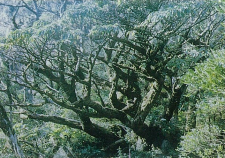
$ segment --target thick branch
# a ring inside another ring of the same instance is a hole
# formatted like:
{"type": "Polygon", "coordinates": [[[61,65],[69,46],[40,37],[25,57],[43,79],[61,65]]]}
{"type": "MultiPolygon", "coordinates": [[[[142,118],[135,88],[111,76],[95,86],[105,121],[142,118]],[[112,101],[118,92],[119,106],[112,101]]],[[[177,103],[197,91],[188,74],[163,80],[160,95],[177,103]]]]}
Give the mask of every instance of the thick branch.
{"type": "Polygon", "coordinates": [[[78,129],[82,130],[82,125],[80,121],[77,121],[73,120],[60,117],[56,116],[51,116],[40,114],[33,114],[29,113],[28,116],[29,118],[34,119],[41,120],[45,122],[51,122],[63,125],[66,125],[72,128],[78,129]]]}
{"type": "Polygon", "coordinates": [[[119,110],[109,108],[101,106],[98,102],[93,101],[89,99],[85,99],[83,103],[84,105],[92,108],[98,112],[99,117],[105,117],[111,119],[117,119],[119,120],[128,126],[132,125],[131,124],[130,120],[127,117],[125,113],[119,110]]]}
{"type": "Polygon", "coordinates": [[[154,105],[154,104],[160,93],[162,86],[156,81],[152,83],[151,82],[151,86],[149,91],[144,98],[140,108],[133,123],[134,123],[133,126],[140,125],[142,125],[144,122],[146,118],[149,113],[149,112],[154,105]]]}
{"type": "Polygon", "coordinates": [[[146,51],[144,48],[140,47],[125,39],[124,39],[117,37],[113,37],[112,39],[119,42],[123,43],[127,45],[135,50],[136,50],[143,55],[145,55],[146,51]]]}
{"type": "Polygon", "coordinates": [[[183,92],[184,90],[185,92],[186,86],[187,85],[182,85],[180,88],[176,89],[174,89],[174,93],[173,91],[169,104],[165,107],[165,110],[162,117],[166,119],[167,121],[171,121],[169,120],[171,119],[173,115],[175,110],[177,110],[180,103],[180,100],[182,96],[183,92]]]}

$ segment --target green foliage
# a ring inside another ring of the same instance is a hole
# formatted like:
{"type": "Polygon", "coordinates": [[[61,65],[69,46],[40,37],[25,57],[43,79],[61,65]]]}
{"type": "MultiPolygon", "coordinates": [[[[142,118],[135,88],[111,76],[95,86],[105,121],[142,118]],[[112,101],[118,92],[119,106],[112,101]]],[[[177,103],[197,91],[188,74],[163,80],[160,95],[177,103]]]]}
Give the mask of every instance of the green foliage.
{"type": "Polygon", "coordinates": [[[182,79],[182,83],[183,82],[188,85],[189,96],[197,94],[201,97],[200,98],[197,103],[195,113],[197,116],[197,123],[196,128],[186,134],[181,142],[181,147],[180,152],[187,156],[191,156],[192,154],[196,156],[203,157],[220,156],[225,154],[223,149],[224,147],[223,143],[224,141],[223,132],[225,128],[223,123],[224,119],[222,114],[225,112],[224,103],[224,79],[225,75],[224,73],[225,69],[224,65],[225,61],[224,54],[224,50],[219,51],[214,51],[210,57],[203,63],[197,65],[194,70],[190,70],[182,79]]]}
{"type": "Polygon", "coordinates": [[[217,138],[221,135],[221,131],[217,126],[211,125],[211,126],[206,124],[204,125],[201,126],[203,127],[198,127],[197,129],[193,129],[192,131],[187,133],[183,138],[183,141],[181,141],[181,148],[178,149],[181,154],[182,157],[206,157],[204,158],[213,157],[220,157],[224,156],[225,152],[224,151],[224,141],[223,139],[221,140],[217,138]]]}
{"type": "Polygon", "coordinates": [[[225,60],[223,56],[224,56],[224,50],[213,52],[210,58],[205,62],[197,65],[195,68],[195,70],[190,70],[189,73],[182,78],[183,82],[189,85],[189,91],[191,91],[193,93],[197,92],[199,89],[205,91],[207,92],[205,93],[211,93],[212,95],[216,95],[218,96],[223,95],[224,78],[225,68],[224,64],[225,60]]]}
{"type": "Polygon", "coordinates": [[[0,157],[9,158],[15,158],[15,154],[14,156],[12,149],[11,151],[11,147],[9,143],[10,143],[6,136],[2,133],[4,132],[0,132],[0,149],[1,147],[0,153],[0,157]]]}
{"type": "MultiPolygon", "coordinates": [[[[7,66],[3,65],[1,77],[1,88],[7,88],[0,97],[4,100],[8,100],[9,94],[13,94],[13,106],[18,107],[13,110],[21,116],[25,114],[31,119],[20,118],[15,115],[14,119],[15,123],[14,128],[18,134],[18,138],[26,156],[31,157],[52,157],[62,154],[72,157],[95,157],[99,156],[138,157],[162,157],[166,155],[178,156],[174,150],[180,140],[180,135],[187,132],[182,138],[181,146],[178,151],[184,156],[211,156],[223,154],[221,141],[218,137],[224,129],[223,119],[217,116],[224,113],[224,88],[225,70],[223,53],[219,51],[214,52],[206,62],[200,63],[210,55],[209,48],[213,49],[221,47],[224,41],[219,41],[223,35],[218,31],[223,31],[223,27],[219,25],[223,18],[215,9],[217,5],[210,2],[194,1],[183,2],[167,1],[132,0],[128,1],[89,1],[79,4],[67,6],[66,12],[59,13],[61,17],[51,13],[42,13],[36,22],[31,22],[33,26],[12,31],[9,36],[5,39],[3,51],[1,52],[2,60],[12,62],[7,66]],[[196,116],[197,126],[191,131],[184,131],[188,114],[192,107],[196,116]],[[5,86],[7,81],[10,81],[11,85],[5,86]],[[33,97],[28,102],[27,96],[33,97]],[[107,156],[106,150],[111,150],[107,156]],[[186,91],[185,83],[188,87],[186,91]]],[[[1,143],[6,144],[6,140],[1,143]]]]}
{"type": "MultiPolygon", "coordinates": [[[[84,157],[101,156],[105,154],[99,146],[98,142],[95,138],[90,136],[85,133],[78,130],[73,130],[65,126],[55,125],[51,123],[47,123],[39,124],[38,122],[30,120],[24,120],[24,122],[18,123],[14,126],[15,130],[19,133],[18,137],[22,148],[23,148],[26,155],[32,157],[36,157],[40,156],[47,157],[52,157],[60,152],[60,150],[64,150],[66,155],[69,157],[72,155],[76,157],[84,157]]],[[[2,143],[2,148],[4,148],[4,151],[10,151],[10,147],[6,139],[1,139],[2,143]]],[[[4,157],[8,157],[6,153],[1,153],[4,157]]]]}

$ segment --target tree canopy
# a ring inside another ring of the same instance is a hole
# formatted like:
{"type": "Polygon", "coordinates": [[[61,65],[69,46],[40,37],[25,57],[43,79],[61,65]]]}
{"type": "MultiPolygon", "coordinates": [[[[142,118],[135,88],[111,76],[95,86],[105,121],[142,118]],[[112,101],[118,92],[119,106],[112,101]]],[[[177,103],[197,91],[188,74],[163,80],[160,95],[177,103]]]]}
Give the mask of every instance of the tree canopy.
{"type": "Polygon", "coordinates": [[[220,12],[221,4],[209,1],[168,1],[164,0],[116,1],[72,1],[68,0],[54,1],[22,1],[18,3],[12,3],[0,2],[1,7],[10,9],[5,12],[12,20],[5,23],[12,27],[10,33],[1,39],[1,90],[0,114],[1,128],[8,137],[15,135],[14,139],[10,139],[14,151],[18,157],[35,156],[52,157],[63,150],[68,157],[83,156],[88,157],[95,156],[113,156],[140,151],[149,151],[148,156],[159,150],[161,154],[169,156],[207,156],[222,154],[224,146],[223,103],[224,66],[223,62],[224,28],[222,24],[225,16],[220,12]],[[78,145],[82,138],[86,140],[80,146],[91,146],[81,155],[77,155],[78,145]],[[208,146],[198,147],[208,141],[210,142],[208,146]],[[16,132],[19,137],[17,142],[16,132]],[[199,134],[198,138],[192,137],[199,134]]]}

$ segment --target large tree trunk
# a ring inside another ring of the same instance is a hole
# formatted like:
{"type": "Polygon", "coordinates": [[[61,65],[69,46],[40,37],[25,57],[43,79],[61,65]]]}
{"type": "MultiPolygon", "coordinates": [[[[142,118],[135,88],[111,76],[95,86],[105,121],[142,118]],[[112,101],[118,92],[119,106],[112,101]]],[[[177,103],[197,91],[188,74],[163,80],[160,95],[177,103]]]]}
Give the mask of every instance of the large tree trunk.
{"type": "Polygon", "coordinates": [[[182,95],[186,89],[186,85],[182,85],[182,86],[178,88],[174,88],[172,94],[171,98],[170,99],[169,103],[165,108],[164,112],[162,116],[162,118],[167,119],[165,120],[170,121],[174,114],[178,110],[180,102],[182,95]]]}

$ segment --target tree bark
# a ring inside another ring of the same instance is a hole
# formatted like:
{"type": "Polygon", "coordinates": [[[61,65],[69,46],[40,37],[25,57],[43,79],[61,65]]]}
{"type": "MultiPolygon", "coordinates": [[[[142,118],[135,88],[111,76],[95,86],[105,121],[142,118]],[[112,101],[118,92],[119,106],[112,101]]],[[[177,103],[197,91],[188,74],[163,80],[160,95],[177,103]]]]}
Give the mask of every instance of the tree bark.
{"type": "Polygon", "coordinates": [[[168,121],[170,121],[171,117],[172,118],[175,111],[178,110],[179,104],[180,104],[180,100],[182,96],[182,95],[185,90],[186,85],[182,85],[181,87],[176,89],[177,88],[174,88],[169,104],[165,107],[164,114],[163,112],[162,118],[164,118],[168,121]]]}
{"type": "Polygon", "coordinates": [[[149,112],[154,105],[155,102],[159,95],[161,91],[162,87],[157,81],[154,82],[150,84],[150,89],[149,91],[145,96],[139,110],[138,110],[135,120],[134,118],[133,126],[136,126],[143,125],[144,122],[146,118],[149,113],[149,112]]]}
{"type": "Polygon", "coordinates": [[[18,142],[18,140],[15,132],[8,117],[6,112],[3,106],[0,103],[0,127],[3,131],[5,135],[9,138],[12,149],[14,152],[16,157],[21,158],[25,157],[24,156],[23,151],[22,151],[18,142]]]}

